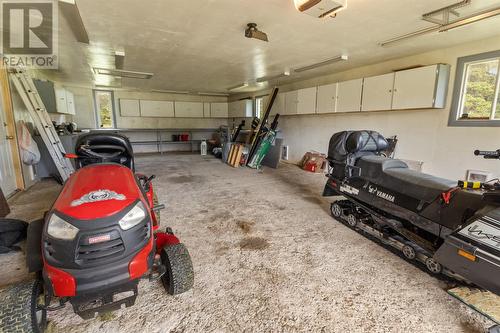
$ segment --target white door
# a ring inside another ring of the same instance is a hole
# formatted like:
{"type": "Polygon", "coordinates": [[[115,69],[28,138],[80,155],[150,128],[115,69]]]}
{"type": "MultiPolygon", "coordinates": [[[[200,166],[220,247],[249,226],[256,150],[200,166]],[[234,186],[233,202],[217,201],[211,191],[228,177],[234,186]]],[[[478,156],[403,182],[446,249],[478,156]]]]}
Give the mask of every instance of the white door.
{"type": "Polygon", "coordinates": [[[17,188],[15,179],[15,175],[12,157],[11,144],[12,139],[7,131],[6,126],[6,118],[2,107],[0,104],[0,187],[4,195],[8,196],[14,193],[17,188]]]}
{"type": "Polygon", "coordinates": [[[392,105],[392,101],[394,81],[394,73],[386,74],[372,77],[364,78],[363,89],[362,107],[362,111],[391,110],[392,105]]]}
{"type": "Polygon", "coordinates": [[[361,98],[363,83],[363,79],[357,79],[353,80],[338,82],[337,106],[336,112],[352,112],[361,110],[361,98]]]}
{"type": "Polygon", "coordinates": [[[297,114],[312,114],[316,113],[316,98],[317,90],[316,86],[311,88],[307,88],[298,90],[298,95],[297,114]]]}
{"type": "Polygon", "coordinates": [[[71,92],[66,90],[66,95],[67,109],[67,113],[71,115],[75,115],[75,109],[74,94],[71,92]]]}
{"type": "Polygon", "coordinates": [[[436,79],[437,75],[437,65],[432,65],[413,69],[400,71],[395,73],[393,104],[393,109],[407,109],[428,108],[432,108],[434,104],[436,79]]]}
{"type": "Polygon", "coordinates": [[[337,82],[332,84],[324,85],[318,87],[317,98],[317,113],[331,113],[335,112],[336,108],[337,82]]]}
{"type": "Polygon", "coordinates": [[[55,91],[56,102],[57,110],[58,113],[68,113],[68,107],[67,102],[66,93],[65,89],[60,88],[56,88],[55,91]]]}

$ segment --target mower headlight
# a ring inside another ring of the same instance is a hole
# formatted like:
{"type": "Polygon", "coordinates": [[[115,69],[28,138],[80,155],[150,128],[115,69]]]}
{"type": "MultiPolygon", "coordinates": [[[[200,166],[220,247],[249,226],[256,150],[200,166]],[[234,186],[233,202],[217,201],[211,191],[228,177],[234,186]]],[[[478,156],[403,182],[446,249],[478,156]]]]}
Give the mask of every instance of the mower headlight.
{"type": "Polygon", "coordinates": [[[47,233],[52,237],[59,239],[67,240],[71,240],[75,238],[75,237],[79,231],[79,229],[64,220],[58,216],[53,213],[49,220],[48,224],[47,233]]]}
{"type": "Polygon", "coordinates": [[[146,216],[144,205],[139,201],[119,222],[119,224],[122,230],[127,230],[135,226],[141,222],[146,216]]]}

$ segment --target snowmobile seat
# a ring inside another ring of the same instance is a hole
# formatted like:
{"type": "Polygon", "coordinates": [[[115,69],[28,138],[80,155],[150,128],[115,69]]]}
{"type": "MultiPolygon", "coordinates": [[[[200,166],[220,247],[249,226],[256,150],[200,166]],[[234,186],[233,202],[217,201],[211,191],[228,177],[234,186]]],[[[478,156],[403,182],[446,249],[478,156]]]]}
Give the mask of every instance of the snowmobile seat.
{"type": "Polygon", "coordinates": [[[400,160],[388,158],[381,156],[364,156],[357,160],[356,166],[360,168],[360,176],[380,186],[404,194],[413,198],[427,202],[431,202],[438,198],[442,193],[456,186],[456,182],[409,169],[407,164],[400,160]]]}

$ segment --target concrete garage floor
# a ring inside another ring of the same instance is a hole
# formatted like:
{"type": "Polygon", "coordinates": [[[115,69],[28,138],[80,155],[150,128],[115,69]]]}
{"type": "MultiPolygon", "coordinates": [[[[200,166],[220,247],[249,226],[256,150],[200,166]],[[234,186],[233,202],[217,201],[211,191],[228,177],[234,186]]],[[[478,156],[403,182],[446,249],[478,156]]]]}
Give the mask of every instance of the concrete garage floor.
{"type": "MultiPolygon", "coordinates": [[[[160,200],[167,205],[161,216],[162,227],[171,226],[190,251],[195,269],[195,284],[193,290],[175,297],[167,295],[159,282],[151,283],[145,280],[140,283],[140,294],[134,307],[123,309],[108,316],[85,321],[74,315],[70,305],[49,314],[51,332],[300,332],[482,332],[491,324],[447,294],[445,283],[434,278],[383,248],[332,219],[329,214],[329,200],[322,198],[321,194],[325,179],[323,175],[304,172],[295,166],[285,164],[276,170],[267,168],[260,172],[246,168],[234,169],[213,158],[194,155],[150,155],[136,158],[138,172],[158,175],[154,183],[160,200]]],[[[12,216],[35,218],[45,210],[54,198],[59,186],[49,180],[15,199],[12,216]]],[[[4,281],[5,273],[1,273],[0,281],[4,281]]]]}

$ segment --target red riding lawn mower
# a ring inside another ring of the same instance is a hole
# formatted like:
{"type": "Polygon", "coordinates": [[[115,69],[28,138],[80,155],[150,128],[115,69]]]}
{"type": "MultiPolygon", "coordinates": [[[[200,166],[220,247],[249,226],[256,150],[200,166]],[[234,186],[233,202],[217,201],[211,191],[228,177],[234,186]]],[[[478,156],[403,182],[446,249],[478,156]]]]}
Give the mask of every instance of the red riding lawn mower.
{"type": "MultiPolygon", "coordinates": [[[[138,283],[140,279],[161,280],[167,292],[173,295],[183,293],[193,287],[193,268],[189,253],[169,227],[164,233],[159,231],[158,211],[165,206],[157,204],[152,183],[154,176],[148,177],[134,173],[134,159],[131,144],[127,138],[120,135],[97,132],[81,136],[77,142],[74,156],[68,156],[76,159],[77,171],[68,179],[53,206],[43,219],[31,223],[28,230],[27,259],[29,271],[37,273],[37,280],[17,286],[16,317],[26,321],[21,332],[43,332],[46,326],[47,311],[62,308],[67,301],[72,304],[74,311],[84,319],[93,318],[96,314],[112,311],[133,305],[138,293],[138,283]]],[[[19,320],[12,323],[14,329],[18,331],[19,320]]],[[[9,327],[3,328],[10,332],[9,327]]]]}

